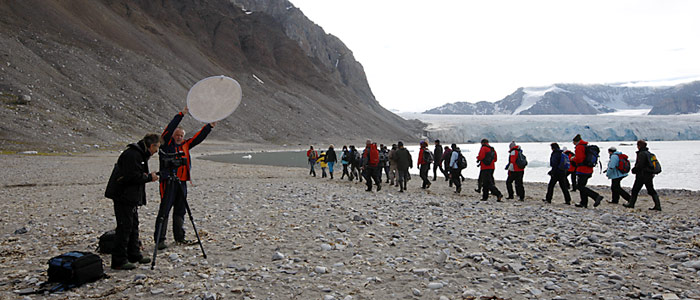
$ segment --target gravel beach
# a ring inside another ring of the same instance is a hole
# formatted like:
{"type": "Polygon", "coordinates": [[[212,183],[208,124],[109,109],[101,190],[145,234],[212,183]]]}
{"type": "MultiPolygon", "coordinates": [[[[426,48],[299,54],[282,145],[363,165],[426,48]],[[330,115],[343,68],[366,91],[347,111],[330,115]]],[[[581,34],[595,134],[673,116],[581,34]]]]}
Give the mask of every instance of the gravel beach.
{"type": "MultiPolygon", "coordinates": [[[[547,185],[539,183],[525,183],[526,200],[482,201],[474,189],[476,182],[467,179],[461,195],[454,194],[445,181],[435,181],[429,190],[420,190],[420,180],[415,176],[403,194],[385,184],[380,192],[364,192],[364,184],[339,180],[339,170],[334,180],[308,177],[306,169],[227,164],[198,159],[202,154],[227,152],[223,144],[207,143],[195,150],[188,200],[208,258],[204,260],[199,246],[174,245],[169,223],[168,248],[159,253],[155,271],[148,264],[131,271],[109,270],[110,255],[102,255],[109,277],[54,296],[32,295],[26,299],[143,299],[558,299],[700,299],[700,193],[688,191],[660,190],[663,212],[651,212],[646,209],[654,204],[643,191],[634,211],[605,202],[597,208],[583,209],[565,205],[560,190],[556,189],[553,204],[542,203],[547,185]]],[[[0,192],[0,299],[24,299],[16,291],[35,287],[46,279],[47,259],[72,250],[95,252],[99,235],[115,227],[112,201],[103,197],[105,184],[119,153],[105,151],[69,156],[25,155],[0,155],[3,168],[0,192]]],[[[152,256],[154,224],[159,202],[156,183],[147,184],[148,205],[139,208],[141,237],[145,255],[152,256]]],[[[187,239],[196,239],[186,217],[187,239]]],[[[609,187],[595,187],[609,201],[609,187]]],[[[157,170],[157,158],[150,159],[151,170],[157,170]]],[[[505,193],[505,184],[497,181],[498,188],[505,193]]],[[[578,202],[578,193],[573,193],[572,200],[578,202]]]]}

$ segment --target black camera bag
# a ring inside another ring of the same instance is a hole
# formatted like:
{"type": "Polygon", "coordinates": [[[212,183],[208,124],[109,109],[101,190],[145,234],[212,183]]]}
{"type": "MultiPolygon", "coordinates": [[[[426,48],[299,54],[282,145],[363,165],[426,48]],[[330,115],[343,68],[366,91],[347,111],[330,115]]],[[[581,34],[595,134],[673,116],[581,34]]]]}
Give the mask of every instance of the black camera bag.
{"type": "Polygon", "coordinates": [[[89,252],[72,251],[52,258],[48,261],[49,266],[48,271],[48,282],[58,282],[69,285],[69,288],[79,286],[85,283],[95,281],[104,277],[103,262],[101,258],[97,255],[89,252]]]}
{"type": "Polygon", "coordinates": [[[115,240],[116,234],[115,230],[109,230],[101,235],[99,238],[98,246],[97,250],[99,253],[108,254],[112,254],[113,251],[115,246],[115,240]]]}

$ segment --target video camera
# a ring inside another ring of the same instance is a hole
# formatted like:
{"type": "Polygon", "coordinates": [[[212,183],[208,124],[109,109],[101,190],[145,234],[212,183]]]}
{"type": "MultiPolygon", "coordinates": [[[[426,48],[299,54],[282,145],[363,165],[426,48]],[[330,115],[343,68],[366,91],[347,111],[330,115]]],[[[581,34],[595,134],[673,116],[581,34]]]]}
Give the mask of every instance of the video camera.
{"type": "Polygon", "coordinates": [[[159,158],[161,166],[160,165],[161,169],[170,170],[175,170],[182,166],[187,164],[187,160],[184,152],[169,153],[165,153],[162,149],[159,149],[159,158]]]}

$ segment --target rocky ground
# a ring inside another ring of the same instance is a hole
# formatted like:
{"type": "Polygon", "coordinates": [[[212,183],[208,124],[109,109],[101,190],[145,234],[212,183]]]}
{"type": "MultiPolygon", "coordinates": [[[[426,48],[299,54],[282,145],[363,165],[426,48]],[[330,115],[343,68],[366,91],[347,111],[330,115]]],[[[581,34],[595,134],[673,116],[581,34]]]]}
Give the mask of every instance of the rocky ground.
{"type": "MultiPolygon", "coordinates": [[[[606,203],[597,208],[582,209],[564,205],[560,191],[555,192],[554,204],[543,204],[545,184],[526,184],[527,201],[481,202],[473,189],[475,182],[468,179],[462,195],[456,195],[440,180],[428,190],[420,190],[418,180],[409,181],[409,192],[401,194],[387,185],[379,192],[366,192],[360,183],[307,177],[304,169],[223,164],[198,159],[193,162],[193,181],[189,187],[189,201],[208,256],[205,260],[198,246],[174,246],[169,230],[169,248],[159,253],[156,268],[151,272],[149,264],[132,271],[109,270],[110,255],[102,255],[109,278],[54,296],[33,295],[28,298],[76,299],[91,298],[118,299],[477,299],[655,299],[700,298],[700,220],[697,215],[700,195],[696,192],[662,191],[663,212],[650,212],[651,201],[645,194],[634,211],[606,203]]],[[[0,197],[0,299],[24,299],[15,292],[34,287],[46,279],[47,259],[71,250],[94,251],[100,234],[115,227],[111,202],[102,196],[109,173],[119,153],[106,151],[72,156],[0,155],[3,167],[0,197]]],[[[148,187],[149,205],[140,208],[141,234],[145,254],[153,254],[152,232],[158,205],[157,186],[151,182],[148,187]]],[[[218,149],[202,146],[199,153],[218,149]]],[[[608,198],[608,187],[597,187],[608,198]]],[[[188,238],[195,238],[189,224],[188,238]]],[[[158,160],[151,159],[151,166],[154,170],[158,160]]],[[[504,182],[498,182],[500,190],[505,191],[504,182]]]]}

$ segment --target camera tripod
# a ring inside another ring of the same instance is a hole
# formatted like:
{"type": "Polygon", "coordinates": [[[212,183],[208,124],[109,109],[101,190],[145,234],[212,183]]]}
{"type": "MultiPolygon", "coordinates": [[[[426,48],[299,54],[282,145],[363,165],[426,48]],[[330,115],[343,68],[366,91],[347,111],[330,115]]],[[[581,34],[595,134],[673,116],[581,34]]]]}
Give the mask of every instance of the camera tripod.
{"type": "MultiPolygon", "coordinates": [[[[174,202],[176,194],[176,189],[178,188],[182,189],[182,184],[176,173],[177,169],[176,168],[169,170],[166,180],[166,186],[163,199],[161,201],[165,200],[167,203],[163,212],[159,211],[156,228],[156,235],[153,257],[151,265],[151,270],[153,270],[155,266],[158,247],[161,237],[161,231],[163,230],[163,226],[168,226],[165,223],[165,219],[169,214],[174,202]]],[[[195,224],[189,205],[185,197],[183,198],[184,204],[195,233],[196,237],[204,258],[206,259],[207,257],[197,230],[195,224]]],[[[184,195],[184,190],[182,190],[182,191],[184,195]]]]}

